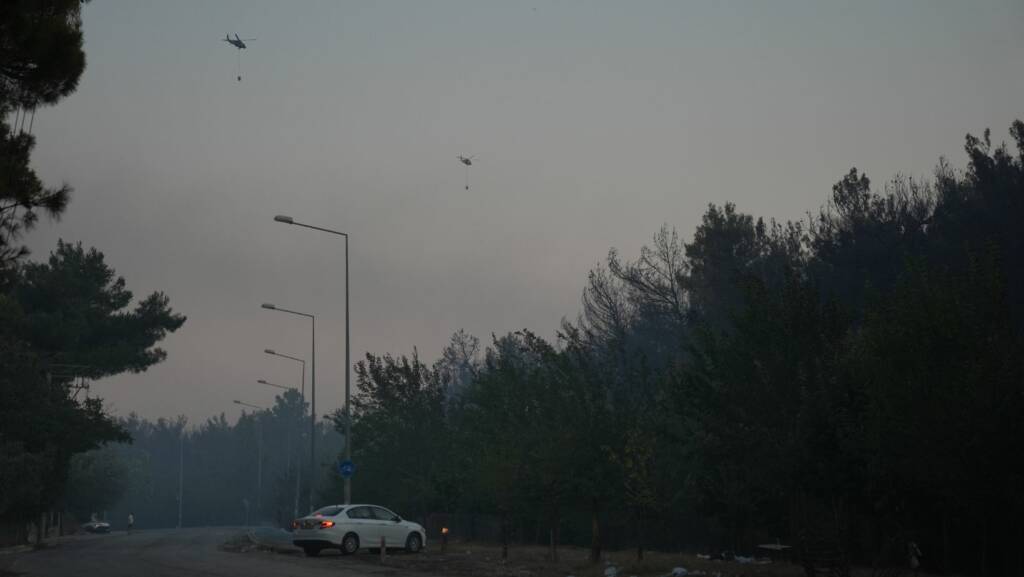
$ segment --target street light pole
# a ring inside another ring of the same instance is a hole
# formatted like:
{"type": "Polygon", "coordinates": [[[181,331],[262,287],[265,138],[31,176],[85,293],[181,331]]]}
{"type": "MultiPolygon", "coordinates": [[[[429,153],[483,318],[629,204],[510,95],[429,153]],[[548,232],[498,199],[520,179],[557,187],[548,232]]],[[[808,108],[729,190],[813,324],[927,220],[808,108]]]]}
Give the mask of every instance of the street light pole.
{"type": "Polygon", "coordinates": [[[183,498],[183,457],[184,435],[184,428],[183,426],[180,432],[179,430],[179,470],[178,505],[178,512],[177,527],[179,530],[182,526],[183,498]]]}
{"type": "Polygon", "coordinates": [[[316,444],[315,397],[315,378],[316,374],[315,369],[316,350],[315,341],[315,315],[278,307],[273,304],[268,303],[264,303],[260,306],[265,309],[279,311],[305,317],[311,319],[312,329],[311,374],[311,385],[310,450],[311,457],[310,464],[310,473],[309,480],[310,484],[309,497],[309,505],[310,511],[314,509],[315,472],[316,454],[315,448],[316,444]]]}
{"type": "MultiPolygon", "coordinates": [[[[346,368],[345,379],[345,449],[346,461],[351,461],[351,426],[350,403],[350,327],[349,298],[350,293],[349,284],[349,236],[345,233],[345,300],[346,336],[346,345],[345,364],[346,368]]],[[[351,504],[351,476],[345,476],[344,481],[344,497],[346,505],[351,504]]]]}
{"type": "MultiPolygon", "coordinates": [[[[351,449],[352,445],[351,430],[350,389],[350,375],[351,371],[350,352],[349,279],[349,235],[342,232],[297,222],[291,216],[278,215],[274,217],[275,221],[338,235],[345,238],[345,306],[346,340],[345,363],[346,370],[345,375],[345,459],[351,462],[351,449]]],[[[347,476],[344,480],[344,490],[345,504],[351,504],[351,478],[347,476]]]]}
{"type": "MultiPolygon", "coordinates": [[[[266,354],[277,356],[299,362],[301,365],[301,374],[300,381],[301,385],[300,394],[300,414],[299,416],[300,422],[305,410],[304,393],[305,360],[300,358],[285,354],[279,353],[272,349],[264,349],[266,354]]],[[[301,488],[301,459],[297,459],[295,493],[293,512],[293,517],[298,518],[299,505],[301,488]]],[[[297,443],[301,435],[297,431],[297,443]]]]}
{"type": "MultiPolygon", "coordinates": [[[[295,494],[293,510],[293,517],[297,519],[298,515],[301,481],[301,460],[296,454],[296,477],[295,494]]],[[[270,382],[263,379],[258,379],[257,383],[285,390],[294,391],[298,391],[299,389],[270,382]]],[[[286,470],[290,473],[291,467],[291,451],[287,450],[287,460],[286,470]]],[[[298,444],[301,433],[297,430],[294,431],[295,437],[295,443],[298,444]]],[[[304,403],[300,394],[300,411],[304,412],[304,403]]],[[[270,349],[265,350],[270,354],[274,354],[270,349]]]]}
{"type": "MultiPolygon", "coordinates": [[[[258,431],[258,443],[257,500],[257,514],[262,515],[262,461],[263,439],[262,420],[257,414],[256,419],[256,424],[258,431]]],[[[267,408],[242,402],[238,400],[233,400],[235,404],[248,407],[259,410],[265,410],[267,408]]]]}

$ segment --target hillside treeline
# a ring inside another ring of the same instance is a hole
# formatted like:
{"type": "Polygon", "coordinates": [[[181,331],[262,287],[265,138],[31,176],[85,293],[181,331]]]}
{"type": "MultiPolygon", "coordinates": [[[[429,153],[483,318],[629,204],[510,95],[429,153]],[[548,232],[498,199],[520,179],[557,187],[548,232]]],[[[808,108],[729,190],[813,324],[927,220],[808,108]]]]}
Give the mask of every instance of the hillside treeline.
{"type": "Polygon", "coordinates": [[[232,423],[222,413],[190,427],[185,418],[148,420],[134,415],[119,420],[119,424],[132,438],[131,444],[114,444],[74,458],[65,506],[78,519],[87,519],[93,514],[107,519],[115,529],[123,529],[131,512],[138,528],[265,525],[289,526],[294,518],[309,511],[311,488],[315,507],[319,505],[319,493],[342,446],[341,437],[324,421],[317,422],[316,469],[310,469],[309,414],[298,392],[292,390],[276,396],[274,405],[261,410],[248,410],[232,423]]]}
{"type": "MultiPolygon", "coordinates": [[[[358,390],[353,419],[356,500],[384,503],[412,517],[443,516],[465,536],[472,537],[482,515],[495,520],[503,541],[589,544],[596,559],[602,547],[710,548],[752,552],[758,543],[830,544],[862,564],[905,564],[908,544],[917,543],[926,569],[973,574],[1021,574],[1024,433],[1024,350],[1022,341],[1024,184],[1024,122],[1010,128],[1015,147],[992,145],[990,135],[966,137],[967,168],[956,169],[943,159],[930,179],[896,178],[877,188],[855,168],[841,178],[820,211],[789,223],[770,222],[741,212],[732,204],[710,206],[688,242],[666,226],[632,260],[614,251],[587,278],[580,318],[565,321],[553,343],[527,331],[492,337],[486,345],[460,331],[435,364],[413,356],[369,355],[356,366],[358,390]]],[[[339,481],[324,498],[340,502],[339,481]]]]}

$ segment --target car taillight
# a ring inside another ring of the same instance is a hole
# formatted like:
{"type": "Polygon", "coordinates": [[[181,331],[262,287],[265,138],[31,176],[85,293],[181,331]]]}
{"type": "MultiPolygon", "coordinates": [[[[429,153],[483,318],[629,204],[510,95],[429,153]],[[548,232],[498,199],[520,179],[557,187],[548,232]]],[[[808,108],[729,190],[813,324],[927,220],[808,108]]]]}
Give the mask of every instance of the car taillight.
{"type": "Polygon", "coordinates": [[[296,520],[292,522],[291,526],[293,529],[297,529],[301,526],[300,525],[299,521],[296,520]]]}
{"type": "Polygon", "coordinates": [[[332,521],[325,520],[320,522],[320,528],[323,529],[332,527],[336,524],[332,521]]]}

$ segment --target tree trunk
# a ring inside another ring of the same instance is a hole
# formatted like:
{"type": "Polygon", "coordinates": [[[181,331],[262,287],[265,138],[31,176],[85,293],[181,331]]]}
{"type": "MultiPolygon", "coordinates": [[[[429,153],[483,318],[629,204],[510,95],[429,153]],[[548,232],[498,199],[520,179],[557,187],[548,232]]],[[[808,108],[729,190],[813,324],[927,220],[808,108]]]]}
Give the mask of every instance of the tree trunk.
{"type": "Polygon", "coordinates": [[[943,511],[942,526],[942,532],[943,562],[942,573],[950,573],[951,569],[949,529],[949,513],[948,507],[943,511]]]}
{"type": "MultiPolygon", "coordinates": [[[[1024,549],[1017,547],[1017,571],[1018,577],[1024,577],[1024,549]]],[[[1024,540],[1024,531],[1019,530],[1018,543],[1020,543],[1022,538],[1024,540]]]]}
{"type": "Polygon", "coordinates": [[[501,529],[502,551],[502,561],[508,561],[508,524],[507,513],[503,511],[501,514],[500,523],[501,529]]]}
{"type": "Polygon", "coordinates": [[[738,539],[737,535],[738,529],[738,517],[737,508],[731,501],[728,505],[728,510],[727,514],[728,518],[729,544],[730,549],[734,551],[738,548],[736,546],[738,539]]]}
{"type": "Polygon", "coordinates": [[[591,563],[598,563],[600,560],[602,544],[601,543],[599,516],[598,508],[595,499],[592,504],[592,521],[591,525],[592,530],[590,554],[590,559],[591,563]]]}
{"type": "Polygon", "coordinates": [[[988,577],[989,573],[988,568],[988,549],[989,545],[988,534],[989,525],[987,517],[983,517],[982,520],[981,543],[980,552],[980,575],[983,577],[988,577]]]}
{"type": "Polygon", "coordinates": [[[639,511],[637,515],[637,560],[642,562],[644,553],[644,516],[642,511],[639,511]]]}
{"type": "Polygon", "coordinates": [[[790,492],[789,501],[789,534],[788,538],[789,542],[794,543],[797,541],[800,536],[800,527],[801,527],[799,511],[800,511],[796,490],[790,492]]]}
{"type": "Polygon", "coordinates": [[[550,530],[550,560],[554,563],[558,563],[559,559],[558,547],[560,535],[560,519],[556,516],[553,521],[550,530]]]}

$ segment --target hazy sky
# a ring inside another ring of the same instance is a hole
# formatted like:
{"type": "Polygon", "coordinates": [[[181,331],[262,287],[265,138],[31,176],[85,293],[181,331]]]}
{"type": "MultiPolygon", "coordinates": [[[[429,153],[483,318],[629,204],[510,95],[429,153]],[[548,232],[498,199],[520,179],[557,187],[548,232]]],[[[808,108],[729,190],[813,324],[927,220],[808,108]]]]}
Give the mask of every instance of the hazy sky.
{"type": "Polygon", "coordinates": [[[616,246],[629,258],[666,222],[688,239],[708,204],[733,201],[746,213],[783,219],[799,217],[824,203],[833,182],[854,165],[881,184],[898,172],[927,177],[942,154],[961,167],[963,135],[990,127],[1001,141],[1012,119],[1024,117],[1024,2],[1016,1],[589,1],[186,2],[94,0],[83,9],[87,68],[77,92],[58,106],[37,113],[35,165],[47,183],[70,182],[77,190],[62,222],[43,222],[27,241],[40,259],[62,238],[97,246],[138,296],[162,289],[189,321],[164,343],[170,358],[146,373],[108,379],[92,387],[121,415],[133,411],[148,417],[186,415],[195,423],[223,411],[236,415],[232,398],[267,406],[275,393],[256,378],[297,385],[298,365],[263,354],[264,347],[309,357],[309,323],[298,317],[261,310],[262,301],[318,314],[318,413],[341,405],[344,364],[343,244],[340,238],[273,222],[275,213],[351,233],[352,360],[370,352],[419,353],[432,362],[453,331],[462,328],[483,338],[524,327],[552,337],[562,316],[575,317],[587,271],[616,246]],[[236,82],[236,50],[220,40],[227,33],[258,38],[241,55],[242,82],[236,82]],[[478,154],[467,192],[457,154],[478,154]]]}

